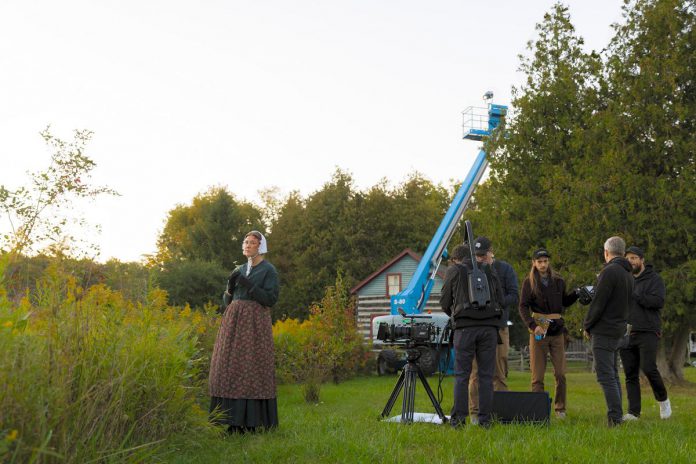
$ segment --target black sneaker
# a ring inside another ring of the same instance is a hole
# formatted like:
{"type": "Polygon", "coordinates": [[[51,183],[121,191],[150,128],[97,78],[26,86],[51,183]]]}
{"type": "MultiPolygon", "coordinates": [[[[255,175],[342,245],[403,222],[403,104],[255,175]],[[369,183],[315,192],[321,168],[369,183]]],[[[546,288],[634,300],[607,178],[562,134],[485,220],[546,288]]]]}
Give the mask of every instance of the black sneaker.
{"type": "Polygon", "coordinates": [[[449,423],[452,428],[461,428],[465,426],[465,419],[461,419],[455,418],[454,417],[450,419],[449,423]]]}
{"type": "Polygon", "coordinates": [[[609,428],[617,427],[623,424],[623,420],[621,419],[615,419],[609,418],[608,420],[608,424],[609,428]]]}

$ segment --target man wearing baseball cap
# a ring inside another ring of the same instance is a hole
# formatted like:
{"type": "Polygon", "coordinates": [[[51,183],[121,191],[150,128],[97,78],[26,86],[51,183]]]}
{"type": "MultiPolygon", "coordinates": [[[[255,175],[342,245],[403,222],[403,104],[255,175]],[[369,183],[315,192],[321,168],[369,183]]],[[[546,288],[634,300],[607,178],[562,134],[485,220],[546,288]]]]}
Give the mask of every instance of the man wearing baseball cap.
{"type": "Polygon", "coordinates": [[[561,420],[566,418],[567,394],[565,347],[565,322],[563,317],[566,308],[575,303],[578,298],[577,292],[567,290],[565,280],[552,268],[550,252],[543,248],[539,248],[532,255],[531,268],[522,285],[519,307],[520,317],[527,326],[530,333],[529,349],[530,355],[531,387],[534,392],[545,392],[544,382],[548,355],[553,366],[555,382],[554,407],[556,417],[561,420]]]}
{"type": "MultiPolygon", "coordinates": [[[[495,272],[502,287],[504,300],[504,305],[502,318],[503,326],[498,329],[499,338],[496,350],[496,363],[493,384],[495,391],[507,391],[508,387],[506,383],[508,372],[509,332],[508,323],[510,315],[510,308],[516,308],[518,301],[518,283],[516,274],[511,265],[502,260],[494,259],[494,255],[491,240],[484,236],[480,236],[474,242],[474,253],[477,261],[491,265],[495,272]]],[[[478,397],[478,367],[475,359],[469,383],[469,405],[471,422],[476,424],[479,410],[478,397]]]]}
{"type": "Polygon", "coordinates": [[[620,350],[620,354],[626,377],[625,381],[628,400],[628,413],[623,416],[624,421],[638,420],[641,413],[641,392],[639,374],[642,369],[647,378],[660,408],[660,417],[665,420],[671,416],[671,406],[664,383],[656,364],[657,351],[661,332],[661,312],[665,299],[665,286],[660,276],[653,270],[653,266],[645,263],[643,250],[636,246],[631,246],[626,251],[626,257],[631,265],[635,283],[629,308],[628,321],[630,328],[628,346],[620,350]]]}

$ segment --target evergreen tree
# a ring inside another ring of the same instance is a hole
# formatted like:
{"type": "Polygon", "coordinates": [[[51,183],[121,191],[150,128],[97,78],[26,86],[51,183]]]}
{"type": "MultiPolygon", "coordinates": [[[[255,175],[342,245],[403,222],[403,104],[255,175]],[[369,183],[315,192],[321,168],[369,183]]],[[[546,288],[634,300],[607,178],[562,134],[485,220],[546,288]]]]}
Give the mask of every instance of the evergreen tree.
{"type": "Polygon", "coordinates": [[[264,231],[261,211],[251,203],[237,201],[225,188],[216,187],[194,198],[191,205],[179,205],[169,212],[165,226],[158,240],[157,264],[161,265],[172,262],[193,260],[205,262],[213,262],[230,271],[235,267],[235,263],[244,261],[242,253],[242,242],[245,234],[251,230],[264,231]]]}
{"type": "Polygon", "coordinates": [[[664,325],[663,350],[659,359],[660,371],[670,379],[683,379],[682,371],[690,327],[696,326],[696,302],[694,281],[696,266],[696,126],[696,8],[692,0],[640,0],[629,3],[624,9],[625,23],[617,27],[615,36],[610,45],[607,63],[607,79],[609,83],[609,104],[603,116],[608,135],[605,164],[611,174],[611,187],[604,193],[610,219],[607,223],[624,232],[628,242],[645,248],[648,260],[661,272],[667,286],[667,303],[663,311],[664,325]]]}

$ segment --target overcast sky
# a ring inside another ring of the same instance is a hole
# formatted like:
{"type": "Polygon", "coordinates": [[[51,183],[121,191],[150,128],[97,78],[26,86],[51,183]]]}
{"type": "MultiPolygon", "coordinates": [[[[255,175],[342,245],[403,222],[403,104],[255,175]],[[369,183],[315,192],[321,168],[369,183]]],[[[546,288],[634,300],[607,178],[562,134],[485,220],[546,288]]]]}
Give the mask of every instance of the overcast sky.
{"type": "MultiPolygon", "coordinates": [[[[358,188],[368,188],[384,177],[397,185],[416,169],[435,183],[464,178],[479,146],[461,138],[461,111],[469,105],[481,105],[484,91],[494,90],[496,103],[509,104],[511,87],[520,83],[518,56],[535,36],[535,25],[552,6],[553,0],[444,1],[376,0],[211,1],[97,0],[1,0],[0,5],[0,184],[12,188],[26,182],[26,172],[47,167],[50,154],[37,133],[51,123],[55,135],[71,140],[73,128],[86,128],[96,132],[87,154],[98,164],[92,181],[115,188],[123,196],[100,199],[82,209],[89,222],[102,225],[101,235],[87,237],[101,248],[99,259],[140,260],[143,254],[153,253],[168,211],[213,186],[225,186],[239,198],[256,202],[258,189],[277,186],[284,195],[295,189],[307,195],[321,188],[338,166],[352,174],[358,188]]],[[[567,0],[572,20],[588,49],[602,50],[612,35],[611,23],[620,21],[622,0],[567,0]]]]}

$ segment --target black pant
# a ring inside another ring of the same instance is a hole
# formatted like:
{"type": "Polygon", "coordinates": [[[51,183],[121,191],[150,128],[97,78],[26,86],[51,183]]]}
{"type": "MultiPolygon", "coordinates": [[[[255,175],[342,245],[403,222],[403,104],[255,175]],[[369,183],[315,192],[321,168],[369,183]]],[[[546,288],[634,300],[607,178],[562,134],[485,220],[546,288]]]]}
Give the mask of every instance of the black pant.
{"type": "Polygon", "coordinates": [[[620,354],[626,377],[626,388],[628,400],[628,412],[637,417],[641,414],[641,393],[639,373],[642,370],[646,376],[653,391],[654,396],[657,401],[665,401],[668,396],[665,386],[656,364],[656,360],[659,338],[655,332],[631,332],[628,348],[620,350],[620,354]]]}
{"type": "Polygon", "coordinates": [[[454,403],[452,411],[452,424],[463,423],[469,411],[468,398],[468,388],[469,380],[472,370],[472,364],[475,357],[478,367],[479,391],[479,411],[478,416],[479,424],[486,426],[490,423],[493,398],[493,378],[496,364],[497,328],[486,326],[476,326],[456,330],[454,334],[455,362],[454,403]]]}
{"type": "Polygon", "coordinates": [[[596,373],[597,380],[603,391],[607,407],[607,414],[609,422],[613,424],[621,423],[623,415],[621,393],[621,388],[618,370],[618,347],[620,339],[596,334],[592,334],[591,339],[591,345],[596,373]]]}

